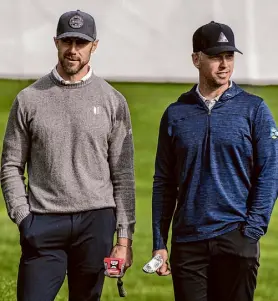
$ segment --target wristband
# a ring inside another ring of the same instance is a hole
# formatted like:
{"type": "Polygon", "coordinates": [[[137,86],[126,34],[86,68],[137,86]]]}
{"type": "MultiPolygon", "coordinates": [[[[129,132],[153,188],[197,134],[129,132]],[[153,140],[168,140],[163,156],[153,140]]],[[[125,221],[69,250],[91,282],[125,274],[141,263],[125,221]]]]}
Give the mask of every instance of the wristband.
{"type": "Polygon", "coordinates": [[[120,243],[117,242],[116,245],[119,246],[127,248],[132,248],[131,244],[130,246],[126,245],[124,245],[120,243]]]}

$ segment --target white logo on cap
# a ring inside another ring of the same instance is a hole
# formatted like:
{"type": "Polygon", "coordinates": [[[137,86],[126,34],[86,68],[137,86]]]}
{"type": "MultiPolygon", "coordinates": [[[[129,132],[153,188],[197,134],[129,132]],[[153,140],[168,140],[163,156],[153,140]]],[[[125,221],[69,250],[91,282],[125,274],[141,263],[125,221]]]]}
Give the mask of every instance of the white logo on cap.
{"type": "Polygon", "coordinates": [[[229,42],[227,38],[222,31],[220,34],[217,42],[229,42]]]}
{"type": "Polygon", "coordinates": [[[70,28],[71,26],[74,29],[78,29],[82,27],[84,23],[84,21],[82,17],[78,15],[76,15],[72,17],[69,21],[70,28]]]}

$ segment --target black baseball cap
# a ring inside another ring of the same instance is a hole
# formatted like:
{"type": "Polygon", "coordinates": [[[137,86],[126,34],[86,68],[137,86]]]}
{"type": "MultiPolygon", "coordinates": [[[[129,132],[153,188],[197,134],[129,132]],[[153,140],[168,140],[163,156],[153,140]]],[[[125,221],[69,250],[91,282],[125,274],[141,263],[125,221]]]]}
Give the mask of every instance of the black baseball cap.
{"type": "Polygon", "coordinates": [[[74,37],[84,39],[90,41],[95,41],[97,32],[96,31],[96,27],[94,18],[90,14],[77,10],[75,11],[70,11],[63,14],[59,19],[57,27],[56,39],[60,39],[68,37],[74,37]]]}
{"type": "Polygon", "coordinates": [[[224,52],[229,51],[238,52],[242,54],[242,52],[235,47],[235,41],[234,34],[231,28],[225,24],[217,23],[211,20],[211,22],[202,26],[196,30],[193,36],[193,52],[198,52],[200,51],[208,55],[215,55],[224,52]]]}

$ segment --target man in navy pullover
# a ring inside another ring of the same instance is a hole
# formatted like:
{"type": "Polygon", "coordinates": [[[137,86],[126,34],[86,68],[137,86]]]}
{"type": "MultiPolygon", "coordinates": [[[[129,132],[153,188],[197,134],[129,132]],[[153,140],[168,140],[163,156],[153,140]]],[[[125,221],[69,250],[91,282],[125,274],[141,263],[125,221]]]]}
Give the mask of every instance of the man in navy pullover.
{"type": "Polygon", "coordinates": [[[278,190],[278,131],[272,116],[266,104],[260,97],[247,93],[230,80],[234,65],[234,52],[241,52],[235,47],[234,34],[228,25],[212,22],[197,29],[193,36],[193,50],[192,59],[195,66],[199,71],[199,84],[194,86],[189,92],[182,94],[178,100],[167,108],[161,120],[156,158],[153,188],[153,255],[160,254],[164,260],[163,266],[157,270],[158,275],[167,275],[172,273],[175,297],[175,301],[249,301],[253,300],[259,263],[259,240],[266,233],[278,190]],[[173,217],[171,259],[171,273],[168,265],[167,241],[169,229],[173,217]]]}

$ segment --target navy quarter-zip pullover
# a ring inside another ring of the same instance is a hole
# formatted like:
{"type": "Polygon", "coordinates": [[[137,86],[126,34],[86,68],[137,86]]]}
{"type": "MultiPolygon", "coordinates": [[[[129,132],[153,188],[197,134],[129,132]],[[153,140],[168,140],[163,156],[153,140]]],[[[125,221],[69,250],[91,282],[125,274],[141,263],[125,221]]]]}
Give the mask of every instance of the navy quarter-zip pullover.
{"type": "Polygon", "coordinates": [[[172,235],[172,242],[187,242],[208,239],[225,233],[241,226],[243,234],[256,240],[266,233],[270,218],[278,191],[278,137],[275,122],[265,102],[259,97],[246,92],[234,83],[231,88],[225,91],[213,108],[209,110],[196,92],[196,85],[190,91],[181,95],[177,102],[171,104],[166,110],[161,120],[155,166],[152,204],[153,226],[153,250],[166,248],[170,224],[173,216],[172,235]]]}

